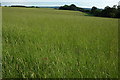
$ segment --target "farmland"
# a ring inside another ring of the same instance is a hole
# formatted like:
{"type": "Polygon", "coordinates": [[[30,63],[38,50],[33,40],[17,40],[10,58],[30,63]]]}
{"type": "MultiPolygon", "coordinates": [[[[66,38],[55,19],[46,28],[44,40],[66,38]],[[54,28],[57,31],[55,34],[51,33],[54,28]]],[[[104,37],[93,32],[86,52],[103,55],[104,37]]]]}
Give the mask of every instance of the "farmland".
{"type": "Polygon", "coordinates": [[[2,55],[3,55],[2,59],[3,67],[3,78],[117,78],[118,76],[118,19],[108,18],[94,17],[84,13],[77,11],[58,10],[46,8],[5,8],[4,6],[3,11],[3,21],[2,19],[3,25],[2,34],[3,50],[2,55]]]}

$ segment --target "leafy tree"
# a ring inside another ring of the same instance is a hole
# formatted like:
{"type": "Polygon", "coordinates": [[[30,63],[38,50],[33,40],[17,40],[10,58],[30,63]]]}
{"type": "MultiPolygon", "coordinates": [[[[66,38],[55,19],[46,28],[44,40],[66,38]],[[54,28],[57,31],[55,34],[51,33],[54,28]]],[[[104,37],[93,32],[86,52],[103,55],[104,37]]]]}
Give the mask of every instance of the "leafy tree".
{"type": "Polygon", "coordinates": [[[77,5],[71,4],[70,6],[70,10],[76,10],[77,12],[78,8],[75,6],[77,5]]]}
{"type": "Polygon", "coordinates": [[[117,12],[116,17],[119,18],[120,18],[120,5],[118,5],[117,8],[117,12]]]}
{"type": "Polygon", "coordinates": [[[111,8],[117,9],[117,5],[113,5],[113,7],[111,8]]]}
{"type": "Polygon", "coordinates": [[[95,16],[106,17],[116,18],[120,18],[120,5],[116,6],[118,5],[114,5],[113,7],[106,6],[103,10],[101,9],[96,8],[98,7],[93,6],[91,10],[87,10],[82,8],[80,8],[73,4],[69,5],[71,6],[67,5],[61,6],[59,9],[65,10],[69,10],[80,11],[88,13],[90,13],[95,16]]]}
{"type": "Polygon", "coordinates": [[[93,6],[91,10],[91,13],[94,14],[97,9],[97,7],[93,6]]]}
{"type": "Polygon", "coordinates": [[[91,13],[96,16],[100,16],[101,14],[101,10],[94,6],[93,6],[91,10],[91,13]]]}
{"type": "Polygon", "coordinates": [[[119,6],[118,4],[117,9],[120,10],[120,5],[119,6]]]}
{"type": "Polygon", "coordinates": [[[117,8],[116,10],[115,6],[111,8],[112,7],[106,6],[104,10],[102,11],[101,15],[104,17],[109,17],[113,18],[116,17],[117,12],[117,8]]]}
{"type": "Polygon", "coordinates": [[[66,10],[73,10],[78,11],[79,9],[79,8],[75,6],[77,5],[72,4],[70,6],[66,5],[60,7],[59,9],[66,10]]]}
{"type": "Polygon", "coordinates": [[[61,6],[59,9],[65,10],[69,10],[69,6],[67,5],[63,5],[65,6],[61,6]]]}
{"type": "Polygon", "coordinates": [[[69,5],[72,7],[76,7],[77,6],[73,4],[69,5]]]}

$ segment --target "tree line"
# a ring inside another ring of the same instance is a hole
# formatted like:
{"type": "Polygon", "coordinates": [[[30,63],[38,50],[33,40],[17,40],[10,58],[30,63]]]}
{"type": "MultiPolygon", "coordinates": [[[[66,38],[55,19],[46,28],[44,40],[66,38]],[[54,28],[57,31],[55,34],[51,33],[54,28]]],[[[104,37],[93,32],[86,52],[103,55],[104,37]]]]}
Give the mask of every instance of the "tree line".
{"type": "Polygon", "coordinates": [[[87,10],[83,8],[77,7],[76,5],[72,4],[70,5],[65,5],[58,8],[61,10],[69,10],[80,11],[92,14],[92,15],[100,17],[105,17],[116,18],[120,18],[120,5],[116,6],[118,5],[114,5],[113,7],[106,6],[104,9],[100,9],[94,6],[89,10],[87,10]]]}

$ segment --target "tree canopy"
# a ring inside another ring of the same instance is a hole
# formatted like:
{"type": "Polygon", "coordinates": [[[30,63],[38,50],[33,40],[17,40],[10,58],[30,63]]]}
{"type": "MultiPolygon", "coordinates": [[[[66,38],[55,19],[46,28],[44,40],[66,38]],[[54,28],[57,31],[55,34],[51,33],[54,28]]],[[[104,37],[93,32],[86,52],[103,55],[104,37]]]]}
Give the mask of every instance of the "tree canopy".
{"type": "Polygon", "coordinates": [[[77,7],[76,5],[72,4],[70,5],[65,5],[60,7],[59,9],[62,10],[69,10],[80,11],[84,12],[89,13],[95,16],[104,17],[116,18],[120,18],[120,5],[116,6],[118,5],[115,5],[112,7],[107,6],[103,9],[98,9],[98,8],[94,6],[90,9],[92,10],[87,10],[83,8],[77,7]]]}
{"type": "Polygon", "coordinates": [[[72,4],[70,5],[71,6],[67,5],[62,6],[58,9],[63,10],[73,10],[78,11],[79,9],[76,5],[72,4]]]}

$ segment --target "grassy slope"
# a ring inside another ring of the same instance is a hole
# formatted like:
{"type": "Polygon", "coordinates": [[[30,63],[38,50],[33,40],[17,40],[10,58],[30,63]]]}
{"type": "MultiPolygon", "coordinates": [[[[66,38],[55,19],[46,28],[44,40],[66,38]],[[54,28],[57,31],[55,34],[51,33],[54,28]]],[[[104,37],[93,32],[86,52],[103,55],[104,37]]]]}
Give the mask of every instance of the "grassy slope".
{"type": "Polygon", "coordinates": [[[104,18],[94,17],[85,16],[86,14],[80,12],[56,10],[52,9],[42,9],[20,8],[3,8],[3,77],[5,78],[9,78],[11,77],[15,78],[28,77],[35,78],[33,77],[54,78],[58,78],[62,77],[67,78],[71,78],[75,77],[82,78],[82,77],[87,78],[106,78],[104,77],[114,78],[118,77],[117,73],[118,69],[117,64],[118,57],[117,50],[117,43],[118,45],[117,38],[118,33],[117,30],[118,26],[117,25],[117,19],[104,18]]]}

